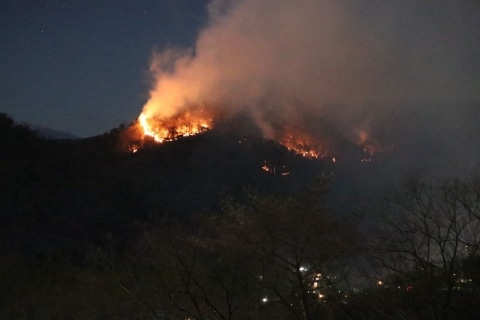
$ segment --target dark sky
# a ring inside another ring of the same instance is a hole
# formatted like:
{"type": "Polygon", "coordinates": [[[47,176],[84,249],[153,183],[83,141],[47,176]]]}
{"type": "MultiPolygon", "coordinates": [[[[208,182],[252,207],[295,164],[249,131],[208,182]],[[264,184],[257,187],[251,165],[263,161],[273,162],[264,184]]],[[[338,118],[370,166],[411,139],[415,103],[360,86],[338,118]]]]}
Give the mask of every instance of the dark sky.
{"type": "MultiPolygon", "coordinates": [[[[311,114],[325,116],[324,106],[331,102],[345,102],[348,108],[339,108],[339,118],[350,125],[357,113],[387,112],[384,105],[399,101],[437,100],[442,101],[479,101],[480,69],[480,2],[465,0],[401,0],[364,1],[350,0],[314,0],[298,2],[291,0],[0,0],[0,111],[9,114],[17,121],[46,126],[82,137],[101,134],[123,123],[135,120],[150,96],[152,75],[148,70],[154,52],[167,53],[155,56],[161,61],[171,53],[168,48],[191,48],[195,51],[182,51],[172,77],[159,78],[154,92],[169,103],[156,103],[163,111],[180,107],[184,101],[198,101],[209,105],[243,111],[251,110],[255,118],[271,119],[270,105],[282,121],[309,119],[311,114]],[[358,101],[379,101],[380,108],[359,105],[358,101]],[[207,27],[207,2],[210,8],[207,27]],[[291,97],[301,101],[292,103],[291,97]]],[[[429,115],[431,107],[415,108],[429,115]]]]}
{"type": "Polygon", "coordinates": [[[42,125],[55,129],[69,132],[81,137],[101,134],[122,123],[134,120],[141,111],[143,105],[148,98],[148,75],[149,61],[154,50],[161,50],[169,46],[191,47],[199,30],[206,22],[206,0],[2,0],[0,6],[0,111],[8,114],[18,121],[42,125]]]}

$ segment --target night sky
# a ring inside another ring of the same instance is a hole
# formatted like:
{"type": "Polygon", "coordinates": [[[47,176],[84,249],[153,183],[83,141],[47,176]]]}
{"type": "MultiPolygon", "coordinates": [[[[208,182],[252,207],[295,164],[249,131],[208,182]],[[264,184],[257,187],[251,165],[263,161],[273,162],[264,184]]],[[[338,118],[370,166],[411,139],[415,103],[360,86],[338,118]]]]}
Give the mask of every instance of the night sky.
{"type": "MultiPolygon", "coordinates": [[[[298,2],[286,0],[2,0],[0,6],[0,111],[11,116],[18,122],[39,125],[85,137],[101,134],[136,119],[146,102],[151,114],[175,112],[184,107],[185,101],[223,107],[222,113],[250,112],[261,127],[277,127],[285,123],[318,126],[310,119],[330,117],[340,121],[348,129],[365,126],[356,114],[376,115],[403,110],[403,101],[479,101],[480,73],[480,2],[439,0],[434,1],[394,0],[359,2],[355,0],[315,0],[298,2]],[[167,78],[161,76],[171,72],[167,69],[149,73],[150,65],[157,66],[167,58],[173,71],[167,78]],[[343,107],[330,114],[326,106],[339,102],[343,107]],[[367,101],[378,101],[380,106],[373,108],[367,101]],[[272,109],[279,119],[272,119],[272,109]]],[[[433,107],[421,104],[414,110],[418,113],[431,114],[433,107]]]]}
{"type": "Polygon", "coordinates": [[[160,51],[169,46],[191,47],[199,31],[206,22],[206,0],[200,0],[2,0],[0,6],[0,111],[13,117],[16,121],[45,126],[83,137],[101,134],[123,123],[129,123],[137,117],[148,97],[149,85],[149,62],[154,51],[160,51]]]}

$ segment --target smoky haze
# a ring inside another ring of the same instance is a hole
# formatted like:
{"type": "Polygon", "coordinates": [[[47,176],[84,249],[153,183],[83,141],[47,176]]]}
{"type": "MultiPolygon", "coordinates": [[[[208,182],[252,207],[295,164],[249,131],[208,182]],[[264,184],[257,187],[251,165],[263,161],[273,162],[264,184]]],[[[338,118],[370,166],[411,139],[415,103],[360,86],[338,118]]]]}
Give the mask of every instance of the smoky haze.
{"type": "MultiPolygon", "coordinates": [[[[205,108],[222,117],[234,116],[239,113],[250,115],[267,138],[275,138],[279,129],[286,126],[302,128],[320,136],[319,126],[327,120],[348,139],[359,140],[364,133],[383,143],[410,146],[413,153],[421,153],[429,147],[419,145],[414,133],[428,132],[437,144],[451,148],[460,141],[480,141],[470,137],[472,133],[471,115],[463,110],[465,101],[469,111],[479,109],[471,106],[480,99],[480,5],[475,1],[426,1],[282,0],[236,0],[230,1],[212,1],[209,5],[209,18],[204,28],[200,31],[194,48],[173,48],[154,54],[151,65],[153,81],[150,97],[142,112],[151,117],[170,117],[193,108],[205,108]],[[450,126],[455,128],[455,137],[444,133],[450,126]],[[466,123],[466,129],[462,132],[462,122],[466,123]]],[[[477,155],[470,152],[471,162],[477,161],[477,155]]]]}

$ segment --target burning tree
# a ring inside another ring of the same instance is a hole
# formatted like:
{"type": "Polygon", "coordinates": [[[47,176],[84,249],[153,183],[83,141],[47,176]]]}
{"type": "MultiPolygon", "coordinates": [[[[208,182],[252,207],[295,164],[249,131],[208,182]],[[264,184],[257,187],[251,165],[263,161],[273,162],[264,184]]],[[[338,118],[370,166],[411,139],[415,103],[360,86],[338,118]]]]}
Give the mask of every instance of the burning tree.
{"type": "Polygon", "coordinates": [[[143,131],[144,135],[152,138],[157,142],[169,141],[174,140],[179,137],[189,136],[198,134],[207,130],[212,127],[212,119],[210,115],[202,109],[197,110],[187,111],[167,118],[153,117],[148,117],[144,112],[139,116],[138,121],[140,126],[143,131]]]}

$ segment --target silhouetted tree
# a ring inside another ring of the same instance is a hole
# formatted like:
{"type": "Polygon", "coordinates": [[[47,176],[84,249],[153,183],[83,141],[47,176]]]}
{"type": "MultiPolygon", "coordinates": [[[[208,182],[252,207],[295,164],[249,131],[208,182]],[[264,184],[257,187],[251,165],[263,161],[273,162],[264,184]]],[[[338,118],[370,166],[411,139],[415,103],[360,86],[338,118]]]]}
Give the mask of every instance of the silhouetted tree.
{"type": "Polygon", "coordinates": [[[476,259],[480,243],[480,221],[478,217],[478,195],[476,187],[477,179],[472,182],[457,180],[446,181],[437,186],[414,180],[409,181],[404,188],[394,194],[389,200],[389,204],[370,256],[374,266],[378,268],[377,278],[384,293],[378,297],[381,304],[375,304],[382,316],[387,316],[393,319],[454,319],[477,318],[480,314],[477,303],[466,303],[478,297],[478,292],[474,293],[466,287],[474,280],[466,273],[465,264],[476,259]]]}
{"type": "Polygon", "coordinates": [[[355,230],[352,217],[342,219],[333,217],[324,207],[323,198],[328,186],[328,178],[322,176],[310,189],[295,196],[286,197],[254,195],[250,206],[246,208],[242,206],[232,209],[230,214],[243,224],[230,223],[231,226],[241,225],[241,229],[231,232],[238,234],[237,242],[248,246],[261,269],[257,272],[264,291],[262,298],[264,303],[280,306],[285,319],[313,319],[333,313],[332,308],[341,306],[346,287],[340,270],[344,270],[345,262],[355,253],[355,230]]]}
{"type": "Polygon", "coordinates": [[[344,270],[347,259],[355,253],[355,230],[352,219],[337,219],[329,215],[323,204],[322,198],[328,181],[322,179],[309,190],[296,196],[288,197],[258,194],[254,192],[248,194],[242,203],[227,201],[221,214],[199,215],[180,224],[177,220],[160,220],[155,224],[146,228],[139,242],[131,248],[122,271],[116,271],[116,283],[156,319],[165,314],[174,319],[269,319],[273,316],[278,319],[297,319],[308,320],[340,312],[345,302],[345,284],[340,270],[344,270]]]}

